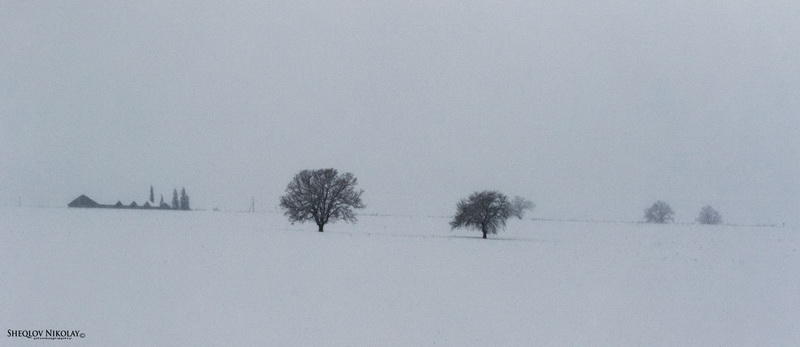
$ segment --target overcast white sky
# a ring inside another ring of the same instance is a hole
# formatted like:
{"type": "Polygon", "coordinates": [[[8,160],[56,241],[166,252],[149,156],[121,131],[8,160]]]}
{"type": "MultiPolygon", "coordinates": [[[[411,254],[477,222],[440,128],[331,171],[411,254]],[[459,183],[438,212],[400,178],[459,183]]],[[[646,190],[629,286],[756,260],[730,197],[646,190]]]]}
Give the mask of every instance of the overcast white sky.
{"type": "Polygon", "coordinates": [[[536,217],[641,220],[642,210],[657,198],[671,202],[679,221],[692,221],[703,204],[715,205],[728,221],[744,223],[797,223],[800,206],[800,6],[797,1],[337,1],[231,1],[1,1],[0,7],[0,199],[12,205],[21,195],[25,204],[63,206],[82,192],[103,203],[145,201],[150,184],[166,195],[174,187],[187,186],[195,208],[247,209],[252,194],[261,209],[274,208],[291,175],[304,168],[334,167],[358,176],[369,212],[445,215],[453,213],[456,200],[475,190],[496,189],[537,202],[536,217]]]}

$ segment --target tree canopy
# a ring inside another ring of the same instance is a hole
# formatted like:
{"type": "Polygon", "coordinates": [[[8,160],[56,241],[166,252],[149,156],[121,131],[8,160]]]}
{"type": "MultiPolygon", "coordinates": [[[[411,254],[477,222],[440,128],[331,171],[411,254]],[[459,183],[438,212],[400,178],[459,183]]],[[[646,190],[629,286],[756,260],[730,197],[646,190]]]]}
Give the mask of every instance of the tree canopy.
{"type": "Polygon", "coordinates": [[[487,234],[496,234],[498,230],[505,227],[507,219],[513,216],[522,219],[525,211],[533,208],[535,204],[520,197],[515,197],[513,201],[509,201],[506,195],[496,191],[484,191],[472,193],[468,198],[460,200],[457,204],[457,211],[453,219],[450,223],[451,229],[462,228],[469,228],[481,230],[484,239],[487,238],[487,234]]]}
{"type": "Polygon", "coordinates": [[[287,187],[285,195],[280,198],[280,205],[291,222],[300,222],[313,221],[318,227],[318,232],[323,232],[325,224],[338,220],[349,222],[356,222],[357,220],[354,210],[366,207],[360,198],[364,191],[356,189],[358,179],[351,173],[339,174],[336,169],[330,169],[304,170],[295,175],[287,187]]]}
{"type": "Polygon", "coordinates": [[[674,213],[670,206],[665,202],[659,200],[645,210],[645,218],[646,222],[651,223],[664,224],[674,220],[674,213]]]}

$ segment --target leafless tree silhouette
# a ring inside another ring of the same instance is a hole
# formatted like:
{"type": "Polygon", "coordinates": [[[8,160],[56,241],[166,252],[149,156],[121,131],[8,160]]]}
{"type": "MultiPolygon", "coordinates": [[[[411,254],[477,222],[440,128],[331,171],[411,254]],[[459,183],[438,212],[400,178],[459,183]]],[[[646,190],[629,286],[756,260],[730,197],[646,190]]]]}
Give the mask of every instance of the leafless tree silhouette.
{"type": "Polygon", "coordinates": [[[645,218],[646,222],[651,223],[664,224],[669,222],[673,220],[674,213],[670,206],[666,202],[658,200],[650,207],[645,210],[645,218]]]}
{"type": "Polygon", "coordinates": [[[722,217],[720,213],[711,206],[704,206],[701,210],[696,220],[700,224],[712,225],[721,224],[722,222],[722,217]]]}
{"type": "Polygon", "coordinates": [[[496,234],[499,229],[505,227],[506,221],[509,217],[514,216],[521,219],[525,211],[533,208],[533,203],[517,196],[512,203],[503,193],[495,191],[483,191],[473,193],[469,197],[458,202],[456,214],[450,224],[453,229],[460,228],[471,228],[481,230],[484,239],[486,239],[488,234],[496,234]]]}
{"type": "Polygon", "coordinates": [[[280,198],[280,205],[291,222],[300,222],[313,221],[318,227],[318,232],[323,232],[324,226],[329,222],[340,220],[348,222],[356,222],[357,218],[353,210],[365,207],[361,199],[364,190],[356,190],[357,179],[352,173],[339,174],[336,169],[320,169],[318,170],[304,170],[296,174],[286,189],[286,194],[280,198]]]}

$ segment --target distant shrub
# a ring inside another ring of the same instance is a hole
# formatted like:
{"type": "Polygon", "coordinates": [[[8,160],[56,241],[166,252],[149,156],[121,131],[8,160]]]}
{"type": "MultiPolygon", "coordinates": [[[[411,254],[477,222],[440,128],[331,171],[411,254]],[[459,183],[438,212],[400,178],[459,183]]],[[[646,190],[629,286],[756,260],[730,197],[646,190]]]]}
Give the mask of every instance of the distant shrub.
{"type": "Polygon", "coordinates": [[[708,225],[716,225],[722,223],[722,217],[720,213],[711,206],[704,206],[701,210],[696,220],[698,223],[708,225]]]}
{"type": "Polygon", "coordinates": [[[651,223],[664,224],[673,221],[674,217],[674,213],[670,206],[666,202],[658,200],[654,204],[645,210],[645,221],[651,223]]]}

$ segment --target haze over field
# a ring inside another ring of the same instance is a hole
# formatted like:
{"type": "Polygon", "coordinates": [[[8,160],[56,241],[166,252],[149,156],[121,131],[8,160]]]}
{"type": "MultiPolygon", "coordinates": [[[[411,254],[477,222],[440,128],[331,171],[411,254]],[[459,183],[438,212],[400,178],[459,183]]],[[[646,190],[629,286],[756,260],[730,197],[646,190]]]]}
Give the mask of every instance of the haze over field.
{"type": "Polygon", "coordinates": [[[795,1],[656,2],[582,1],[506,1],[499,4],[483,1],[370,2],[350,1],[221,2],[215,1],[71,1],[0,1],[0,202],[14,204],[62,206],[82,192],[101,202],[144,200],[151,184],[166,195],[176,186],[191,189],[195,207],[245,210],[254,195],[260,210],[272,210],[292,175],[301,169],[331,167],[355,173],[366,192],[363,199],[371,212],[424,215],[451,215],[456,201],[474,190],[497,189],[536,201],[535,217],[640,220],[644,208],[658,198],[671,203],[679,221],[691,221],[703,205],[712,204],[732,223],[798,223],[800,155],[800,5],[795,1]]]}
{"type": "Polygon", "coordinates": [[[588,346],[795,346],[800,344],[800,279],[796,274],[800,257],[798,229],[670,225],[565,223],[513,220],[506,231],[483,241],[478,231],[451,232],[444,218],[364,216],[357,225],[335,224],[322,234],[312,225],[291,225],[280,214],[83,209],[1,208],[0,213],[0,317],[4,343],[27,345],[30,341],[5,337],[5,329],[80,329],[87,338],[64,342],[84,346],[588,346]]]}

